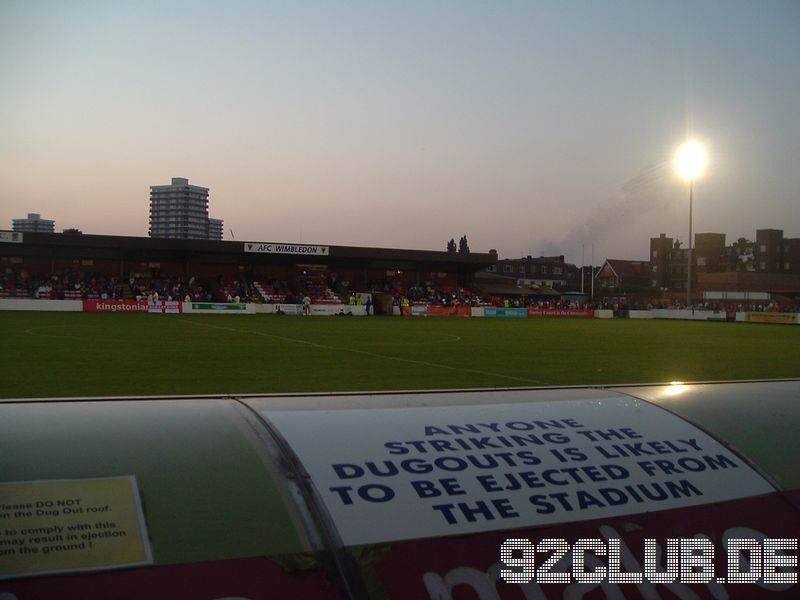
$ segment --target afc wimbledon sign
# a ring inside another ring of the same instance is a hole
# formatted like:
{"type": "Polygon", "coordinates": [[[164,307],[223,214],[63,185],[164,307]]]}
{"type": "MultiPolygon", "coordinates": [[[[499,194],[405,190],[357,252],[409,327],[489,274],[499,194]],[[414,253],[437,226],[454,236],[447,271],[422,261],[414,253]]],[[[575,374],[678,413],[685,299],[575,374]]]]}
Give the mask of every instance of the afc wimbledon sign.
{"type": "Polygon", "coordinates": [[[329,246],[322,246],[295,244],[269,243],[254,242],[244,242],[244,252],[259,253],[282,254],[291,254],[309,256],[329,256],[329,246]]]}

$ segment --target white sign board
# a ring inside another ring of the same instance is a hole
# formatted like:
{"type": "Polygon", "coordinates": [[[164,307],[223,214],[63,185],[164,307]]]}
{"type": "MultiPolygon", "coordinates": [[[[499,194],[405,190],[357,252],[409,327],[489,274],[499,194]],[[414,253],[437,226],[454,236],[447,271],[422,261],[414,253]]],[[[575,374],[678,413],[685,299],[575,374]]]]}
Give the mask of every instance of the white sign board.
{"type": "Polygon", "coordinates": [[[281,314],[298,316],[303,314],[303,309],[301,304],[274,304],[273,307],[274,314],[281,314]]]}
{"type": "Polygon", "coordinates": [[[0,231],[0,242],[13,243],[22,243],[23,239],[23,233],[19,232],[5,231],[0,231]]]}
{"type": "Polygon", "coordinates": [[[249,253],[287,254],[318,257],[327,257],[329,254],[329,246],[322,246],[298,244],[291,244],[268,242],[244,242],[244,251],[249,253]]]}
{"type": "Polygon", "coordinates": [[[366,316],[366,308],[364,305],[334,304],[311,304],[311,314],[315,316],[333,316],[337,315],[344,316],[366,316]]]}
{"type": "Polygon", "coordinates": [[[613,397],[606,399],[442,407],[300,411],[267,411],[263,413],[289,442],[313,481],[346,546],[554,524],[700,505],[774,492],[774,488],[732,452],[691,424],[651,404],[630,398],[613,397]]]}

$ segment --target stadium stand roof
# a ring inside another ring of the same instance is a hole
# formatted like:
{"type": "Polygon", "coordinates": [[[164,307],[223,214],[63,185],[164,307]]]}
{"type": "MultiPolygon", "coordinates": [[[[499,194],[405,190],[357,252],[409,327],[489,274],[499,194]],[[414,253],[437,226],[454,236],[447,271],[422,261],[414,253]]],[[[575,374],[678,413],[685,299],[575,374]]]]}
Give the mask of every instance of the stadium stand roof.
{"type": "MultiPolygon", "coordinates": [[[[0,244],[0,255],[19,256],[57,257],[66,254],[74,254],[114,259],[128,259],[133,256],[169,255],[178,258],[193,256],[208,257],[213,256],[226,262],[236,259],[255,264],[262,264],[311,261],[332,264],[355,264],[380,268],[412,268],[416,265],[445,265],[467,271],[475,271],[493,264],[498,260],[496,254],[484,253],[451,253],[442,251],[329,245],[324,259],[296,254],[245,252],[245,244],[253,242],[236,241],[179,240],[144,237],[101,235],[67,235],[59,233],[25,233],[21,243],[0,244]]],[[[292,245],[312,246],[313,244],[296,244],[292,245]]]]}

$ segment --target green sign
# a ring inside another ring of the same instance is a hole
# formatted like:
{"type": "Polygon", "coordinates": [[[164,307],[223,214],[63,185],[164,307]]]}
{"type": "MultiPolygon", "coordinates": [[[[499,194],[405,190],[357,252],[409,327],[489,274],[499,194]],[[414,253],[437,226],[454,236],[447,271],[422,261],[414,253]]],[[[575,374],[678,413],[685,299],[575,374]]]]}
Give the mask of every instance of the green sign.
{"type": "Polygon", "coordinates": [[[237,310],[242,311],[246,310],[246,305],[241,303],[192,303],[192,310],[237,310]]]}

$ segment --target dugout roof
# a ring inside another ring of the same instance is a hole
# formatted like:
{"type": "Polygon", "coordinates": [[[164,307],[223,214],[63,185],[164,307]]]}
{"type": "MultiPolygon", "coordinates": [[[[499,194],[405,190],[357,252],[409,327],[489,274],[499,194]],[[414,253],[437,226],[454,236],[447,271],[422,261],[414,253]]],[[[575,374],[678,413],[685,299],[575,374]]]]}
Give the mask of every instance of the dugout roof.
{"type": "MultiPolygon", "coordinates": [[[[366,393],[120,398],[2,399],[0,403],[0,505],[6,543],[0,564],[0,589],[15,598],[152,599],[195,598],[453,598],[452,589],[498,591],[494,598],[522,598],[516,583],[498,583],[496,564],[504,540],[615,540],[641,564],[645,539],[704,539],[721,551],[730,536],[760,540],[793,537],[800,526],[800,478],[796,465],[800,442],[795,430],[800,379],[787,380],[623,386],[366,393]]],[[[751,589],[734,597],[763,598],[765,588],[716,584],[720,590],[751,589]]],[[[549,583],[547,597],[564,597],[566,584],[549,583]]],[[[699,583],[686,586],[699,597],[706,587],[699,583]]]]}

